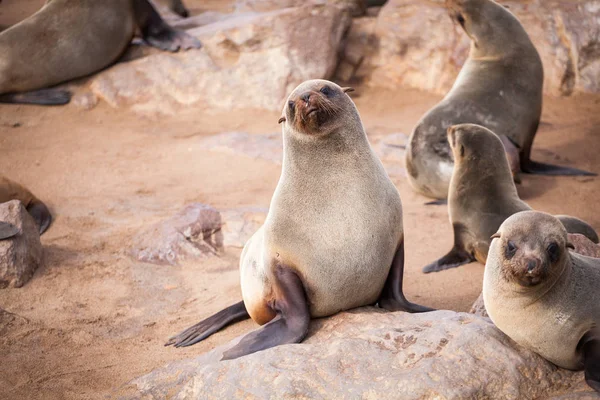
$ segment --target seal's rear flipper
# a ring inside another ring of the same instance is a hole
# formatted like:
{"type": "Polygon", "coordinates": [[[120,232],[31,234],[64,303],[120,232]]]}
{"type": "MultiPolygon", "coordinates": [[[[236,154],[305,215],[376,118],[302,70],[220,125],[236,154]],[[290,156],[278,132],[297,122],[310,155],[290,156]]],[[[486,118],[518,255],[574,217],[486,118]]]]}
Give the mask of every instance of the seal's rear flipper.
{"type": "Polygon", "coordinates": [[[589,332],[584,335],[579,344],[584,358],[584,362],[585,378],[588,385],[596,391],[600,393],[600,328],[597,328],[589,332]]]}
{"type": "Polygon", "coordinates": [[[437,272],[448,269],[455,268],[468,263],[475,261],[475,258],[469,253],[454,246],[451,251],[441,258],[434,262],[428,265],[423,268],[423,273],[437,272]]]}
{"type": "Polygon", "coordinates": [[[526,163],[521,163],[521,169],[523,173],[534,174],[539,175],[562,176],[595,176],[599,175],[596,173],[580,170],[575,168],[565,167],[555,165],[547,164],[530,160],[526,163]]]}
{"type": "Polygon", "coordinates": [[[274,270],[275,280],[274,285],[275,299],[270,306],[278,315],[261,328],[244,336],[239,343],[224,353],[222,360],[229,360],[280,345],[300,342],[307,335],[310,319],[310,311],[301,279],[292,269],[278,265],[274,270]]]}
{"type": "Polygon", "coordinates": [[[41,90],[19,93],[11,93],[0,95],[0,103],[24,104],[41,105],[64,105],[69,103],[71,99],[71,93],[65,90],[51,89],[41,89],[41,90]]]}
{"type": "Polygon", "coordinates": [[[192,345],[203,340],[223,328],[233,323],[247,319],[250,317],[244,305],[243,301],[228,307],[208,318],[185,330],[179,334],[169,339],[165,346],[172,345],[176,347],[184,347],[192,345]]]}
{"type": "Polygon", "coordinates": [[[136,22],[142,33],[143,39],[150,45],[165,50],[174,52],[180,49],[185,49],[198,48],[202,47],[201,42],[197,39],[182,31],[176,30],[167,24],[149,2],[148,0],[133,0],[134,11],[136,22]]]}
{"type": "Polygon", "coordinates": [[[48,209],[45,204],[38,200],[38,201],[32,201],[26,209],[33,218],[38,226],[40,235],[46,231],[50,225],[52,221],[52,217],[48,209]]]}
{"type": "Polygon", "coordinates": [[[3,240],[8,239],[15,236],[19,231],[19,229],[15,226],[7,222],[0,222],[0,240],[3,240]]]}
{"type": "Polygon", "coordinates": [[[403,282],[404,260],[404,242],[402,241],[397,250],[395,255],[383,289],[378,301],[379,306],[389,311],[404,311],[412,313],[416,313],[434,311],[432,308],[409,302],[403,294],[403,282]]]}

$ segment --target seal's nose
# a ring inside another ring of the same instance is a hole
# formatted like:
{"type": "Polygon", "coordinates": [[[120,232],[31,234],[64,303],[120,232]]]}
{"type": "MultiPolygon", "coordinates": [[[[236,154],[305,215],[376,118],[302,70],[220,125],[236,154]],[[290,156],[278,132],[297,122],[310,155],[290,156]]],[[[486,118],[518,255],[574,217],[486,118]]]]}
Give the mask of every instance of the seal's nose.
{"type": "Polygon", "coordinates": [[[310,92],[308,92],[304,93],[300,98],[308,105],[309,104],[310,96],[311,95],[310,92]]]}
{"type": "Polygon", "coordinates": [[[537,268],[538,268],[540,264],[540,260],[536,258],[533,258],[528,260],[526,265],[527,267],[527,274],[529,275],[533,274],[536,269],[537,268]]]}

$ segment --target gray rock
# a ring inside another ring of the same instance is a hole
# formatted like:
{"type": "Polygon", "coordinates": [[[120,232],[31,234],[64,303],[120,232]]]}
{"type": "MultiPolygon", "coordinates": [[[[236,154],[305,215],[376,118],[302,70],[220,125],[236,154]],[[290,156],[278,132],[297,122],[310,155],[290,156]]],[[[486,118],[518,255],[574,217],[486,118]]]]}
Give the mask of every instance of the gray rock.
{"type": "Polygon", "coordinates": [[[128,389],[136,391],[135,398],[156,399],[172,396],[176,399],[269,399],[290,398],[313,399],[331,398],[352,399],[428,399],[432,398],[455,399],[533,399],[566,394],[572,388],[582,384],[583,374],[559,369],[535,354],[518,346],[486,320],[470,314],[441,311],[422,314],[388,313],[372,308],[364,308],[311,322],[310,333],[303,343],[281,346],[234,360],[219,362],[222,352],[238,340],[196,358],[176,362],[152,372],[133,381],[128,389]]]}
{"type": "Polygon", "coordinates": [[[225,222],[223,228],[224,242],[224,246],[231,247],[243,248],[246,243],[250,238],[263,224],[266,218],[268,211],[268,207],[243,207],[239,208],[231,209],[221,211],[225,222]]]}
{"type": "Polygon", "coordinates": [[[284,100],[294,87],[304,80],[318,78],[331,78],[335,71],[344,36],[351,20],[348,12],[334,5],[308,5],[259,13],[235,13],[210,24],[191,29],[187,32],[203,41],[203,49],[174,53],[161,52],[129,62],[118,64],[100,73],[92,80],[91,88],[97,96],[116,108],[130,108],[135,111],[147,114],[173,114],[183,106],[205,106],[230,110],[245,108],[280,110],[284,100]]]}
{"type": "Polygon", "coordinates": [[[43,249],[40,241],[39,230],[34,220],[18,200],[14,200],[0,204],[0,221],[6,222],[11,224],[18,229],[18,233],[14,236],[4,240],[0,240],[0,288],[16,288],[21,287],[30,280],[37,268],[41,265],[43,256],[43,249]]]}
{"type": "Polygon", "coordinates": [[[186,259],[201,258],[220,254],[223,249],[223,238],[221,216],[217,210],[209,206],[197,203],[188,206],[172,218],[156,224],[139,234],[134,239],[135,244],[130,254],[137,260],[157,264],[166,264],[175,265],[186,259]]]}

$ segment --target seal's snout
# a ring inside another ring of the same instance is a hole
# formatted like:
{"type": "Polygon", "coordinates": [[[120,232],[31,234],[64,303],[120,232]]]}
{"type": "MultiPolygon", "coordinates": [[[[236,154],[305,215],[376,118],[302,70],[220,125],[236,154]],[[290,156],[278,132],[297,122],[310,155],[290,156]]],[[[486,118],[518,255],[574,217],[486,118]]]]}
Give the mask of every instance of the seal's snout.
{"type": "Polygon", "coordinates": [[[520,285],[528,287],[537,285],[537,284],[541,283],[544,278],[546,273],[542,261],[538,257],[532,256],[526,256],[520,261],[521,266],[516,273],[516,277],[520,285]]]}
{"type": "Polygon", "coordinates": [[[306,92],[299,97],[305,102],[307,106],[310,104],[310,100],[311,94],[310,92],[306,92]]]}
{"type": "Polygon", "coordinates": [[[536,269],[540,266],[540,262],[539,259],[535,258],[536,259],[532,259],[528,260],[526,265],[527,267],[527,272],[526,270],[527,275],[532,275],[536,269]]]}

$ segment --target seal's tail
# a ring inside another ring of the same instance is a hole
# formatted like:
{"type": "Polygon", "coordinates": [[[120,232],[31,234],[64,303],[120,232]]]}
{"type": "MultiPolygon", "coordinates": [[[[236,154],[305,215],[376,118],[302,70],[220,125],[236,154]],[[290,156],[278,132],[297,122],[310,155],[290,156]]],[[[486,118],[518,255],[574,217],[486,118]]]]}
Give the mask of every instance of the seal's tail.
{"type": "Polygon", "coordinates": [[[24,104],[45,105],[61,105],[68,104],[71,99],[71,93],[65,90],[51,89],[43,89],[34,91],[19,93],[11,93],[0,95],[0,103],[24,104]]]}
{"type": "Polygon", "coordinates": [[[555,165],[542,163],[531,160],[521,165],[521,171],[524,173],[540,175],[565,176],[597,176],[597,173],[590,172],[574,168],[566,167],[555,165]]]}

